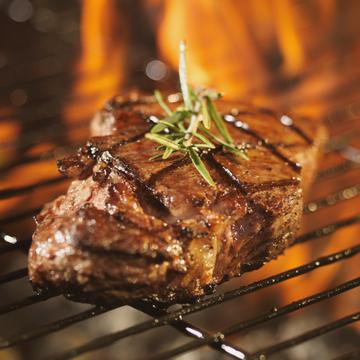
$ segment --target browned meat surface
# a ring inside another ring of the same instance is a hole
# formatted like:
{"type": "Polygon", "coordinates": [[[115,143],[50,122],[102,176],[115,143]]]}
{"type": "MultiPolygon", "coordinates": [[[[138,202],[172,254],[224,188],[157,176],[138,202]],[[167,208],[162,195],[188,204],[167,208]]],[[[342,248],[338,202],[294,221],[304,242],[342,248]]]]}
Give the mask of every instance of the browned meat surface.
{"type": "Polygon", "coordinates": [[[213,291],[216,285],[244,272],[256,269],[283,252],[293,241],[301,221],[303,191],[309,184],[315,169],[319,143],[324,135],[321,127],[305,118],[297,122],[267,110],[221,100],[217,101],[218,109],[227,121],[227,126],[235,142],[252,159],[249,163],[220,146],[216,149],[202,154],[202,159],[216,184],[213,188],[207,184],[188,158],[176,153],[166,160],[149,161],[150,156],[158,155],[157,144],[143,137],[152,125],[151,116],[163,118],[167,116],[157,103],[142,103],[140,93],[113,99],[96,115],[92,124],[93,136],[77,155],[58,162],[59,171],[63,174],[75,178],[67,194],[46,205],[37,219],[38,224],[29,255],[29,274],[33,286],[38,289],[48,286],[57,288],[74,300],[94,303],[129,302],[135,299],[149,297],[163,301],[186,301],[213,291]]]}

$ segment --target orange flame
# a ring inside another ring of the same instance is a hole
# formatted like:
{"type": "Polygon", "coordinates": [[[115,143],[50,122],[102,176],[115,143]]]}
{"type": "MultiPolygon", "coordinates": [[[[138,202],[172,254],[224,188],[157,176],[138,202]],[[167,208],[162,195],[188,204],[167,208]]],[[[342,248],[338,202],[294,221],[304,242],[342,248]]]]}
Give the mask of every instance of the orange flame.
{"type": "Polygon", "coordinates": [[[96,1],[98,0],[83,0],[82,5],[81,30],[82,53],[76,69],[79,79],[75,85],[73,92],[75,96],[80,96],[80,107],[78,102],[68,106],[66,119],[70,121],[81,118],[78,113],[82,111],[82,117],[90,117],[97,110],[102,107],[103,102],[114,96],[122,85],[126,74],[125,62],[127,49],[128,37],[128,24],[127,19],[117,10],[117,2],[110,0],[96,1]]]}

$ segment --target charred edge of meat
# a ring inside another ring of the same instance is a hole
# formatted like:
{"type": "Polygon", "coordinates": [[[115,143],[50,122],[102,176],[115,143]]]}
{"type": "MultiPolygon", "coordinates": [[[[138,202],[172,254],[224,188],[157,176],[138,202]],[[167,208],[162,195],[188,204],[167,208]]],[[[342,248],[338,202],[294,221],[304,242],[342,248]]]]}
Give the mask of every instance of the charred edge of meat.
{"type": "Polygon", "coordinates": [[[89,155],[86,147],[82,147],[82,148],[78,150],[77,154],[73,157],[68,157],[64,159],[60,159],[56,161],[57,166],[60,173],[65,176],[73,178],[77,178],[82,180],[85,179],[91,175],[93,167],[95,163],[93,156],[89,155]]]}

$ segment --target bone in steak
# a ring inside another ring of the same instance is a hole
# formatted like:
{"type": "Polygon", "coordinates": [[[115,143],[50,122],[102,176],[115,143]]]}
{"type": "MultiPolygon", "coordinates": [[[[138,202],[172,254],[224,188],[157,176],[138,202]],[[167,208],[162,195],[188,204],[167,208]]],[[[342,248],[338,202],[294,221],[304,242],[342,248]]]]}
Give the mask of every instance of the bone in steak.
{"type": "MultiPolygon", "coordinates": [[[[201,156],[216,186],[210,186],[195,168],[188,157],[175,152],[168,160],[148,160],[157,153],[158,144],[143,137],[152,125],[151,117],[165,118],[166,114],[157,103],[146,103],[146,95],[133,91],[107,103],[95,117],[91,127],[93,136],[75,156],[58,161],[59,172],[74,179],[67,194],[46,205],[36,219],[38,224],[29,253],[29,274],[32,285],[38,290],[47,287],[56,288],[73,300],[101,304],[118,302],[125,303],[145,297],[167,302],[188,301],[214,291],[216,285],[245,272],[260,268],[265,263],[281,254],[293,241],[301,221],[303,189],[308,186],[315,171],[319,142],[324,136],[322,127],[306,118],[295,123],[268,110],[218,100],[217,105],[235,142],[252,161],[248,162],[219,146],[214,150],[203,152],[201,156]]],[[[177,103],[168,105],[175,108],[177,103]]]]}

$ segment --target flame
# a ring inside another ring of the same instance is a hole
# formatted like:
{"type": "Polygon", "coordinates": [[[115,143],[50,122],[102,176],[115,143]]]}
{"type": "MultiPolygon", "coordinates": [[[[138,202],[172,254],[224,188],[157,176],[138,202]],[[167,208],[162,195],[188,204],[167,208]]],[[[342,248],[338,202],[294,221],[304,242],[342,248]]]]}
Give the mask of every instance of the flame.
{"type": "Polygon", "coordinates": [[[181,39],[185,39],[189,49],[187,53],[187,66],[190,82],[194,84],[215,87],[229,94],[246,94],[252,88],[261,86],[266,75],[266,70],[258,51],[257,44],[253,41],[250,30],[246,25],[246,18],[250,10],[246,4],[232,1],[220,2],[199,1],[195,2],[187,0],[181,2],[175,1],[169,1],[165,3],[165,14],[162,22],[159,27],[158,36],[158,43],[161,55],[176,69],[178,62],[178,45],[181,39]],[[247,61],[252,58],[251,62],[247,61]]]}
{"type": "Polygon", "coordinates": [[[235,98],[247,99],[262,94],[266,89],[266,97],[273,96],[274,90],[272,84],[277,80],[289,79],[301,73],[306,69],[322,62],[340,56],[329,42],[329,36],[334,30],[337,9],[335,1],[330,0],[306,1],[295,4],[290,0],[260,0],[252,2],[235,0],[236,1],[217,2],[184,0],[180,2],[176,1],[167,1],[164,5],[164,14],[160,24],[157,37],[160,53],[164,59],[176,69],[178,62],[178,44],[181,39],[186,39],[189,48],[188,55],[188,66],[189,78],[192,83],[215,87],[235,98]]]}
{"type": "Polygon", "coordinates": [[[128,21],[117,8],[117,2],[110,0],[96,1],[98,0],[83,0],[81,4],[82,6],[81,19],[81,35],[82,53],[77,65],[75,71],[79,78],[73,89],[73,95],[78,98],[76,102],[68,106],[65,117],[67,121],[73,121],[80,118],[79,113],[82,112],[82,117],[88,116],[89,117],[97,110],[102,107],[103,102],[114,96],[122,85],[124,81],[126,71],[125,64],[128,40],[128,21]]]}

